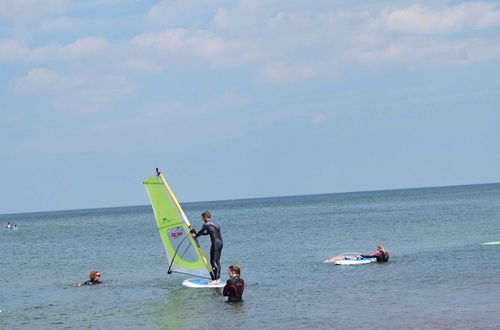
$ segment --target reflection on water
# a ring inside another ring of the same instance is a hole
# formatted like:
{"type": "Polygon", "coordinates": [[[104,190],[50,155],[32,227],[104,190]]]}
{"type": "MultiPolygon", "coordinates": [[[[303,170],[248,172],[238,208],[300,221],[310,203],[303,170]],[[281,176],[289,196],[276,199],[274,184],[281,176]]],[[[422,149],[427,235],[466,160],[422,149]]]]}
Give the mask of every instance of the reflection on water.
{"type": "Polygon", "coordinates": [[[162,328],[188,329],[198,329],[203,328],[206,323],[206,319],[212,317],[214,304],[220,304],[222,293],[221,288],[206,289],[202,288],[198,289],[181,287],[182,288],[171,290],[158,299],[159,300],[151,305],[157,315],[157,325],[162,328]]]}

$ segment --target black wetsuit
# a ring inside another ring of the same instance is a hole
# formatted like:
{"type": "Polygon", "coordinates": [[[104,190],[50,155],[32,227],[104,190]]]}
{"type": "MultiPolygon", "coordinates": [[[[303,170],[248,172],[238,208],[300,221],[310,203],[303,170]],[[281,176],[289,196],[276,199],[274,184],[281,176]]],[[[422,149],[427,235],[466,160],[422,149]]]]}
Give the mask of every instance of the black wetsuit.
{"type": "Polygon", "coordinates": [[[386,251],[379,251],[375,253],[370,255],[361,255],[361,257],[366,258],[373,258],[373,257],[377,258],[377,262],[387,262],[389,259],[389,253],[386,251]]]}
{"type": "Polygon", "coordinates": [[[81,285],[92,285],[99,284],[102,282],[98,280],[91,281],[93,280],[89,280],[87,281],[82,283],[81,285]]]}
{"type": "Polygon", "coordinates": [[[221,252],[223,247],[223,243],[219,225],[212,221],[209,221],[204,223],[204,224],[200,231],[197,232],[196,236],[205,235],[210,235],[211,241],[210,256],[210,260],[213,271],[213,276],[216,277],[211,279],[220,279],[221,266],[220,263],[221,252]]]}
{"type": "Polygon", "coordinates": [[[243,280],[239,277],[233,277],[228,280],[224,288],[223,293],[224,296],[228,296],[228,301],[231,302],[238,302],[242,301],[242,297],[244,290],[245,285],[243,280]]]}

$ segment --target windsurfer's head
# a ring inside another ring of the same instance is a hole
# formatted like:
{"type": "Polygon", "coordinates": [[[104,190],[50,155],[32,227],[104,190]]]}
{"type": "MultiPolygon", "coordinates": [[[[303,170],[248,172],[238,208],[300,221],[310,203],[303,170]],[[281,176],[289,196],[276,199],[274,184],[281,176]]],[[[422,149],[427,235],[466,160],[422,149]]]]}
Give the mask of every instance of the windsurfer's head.
{"type": "Polygon", "coordinates": [[[238,276],[239,278],[240,274],[240,267],[238,265],[234,265],[234,264],[228,267],[228,275],[231,277],[238,276]]]}
{"type": "Polygon", "coordinates": [[[379,251],[383,251],[384,250],[384,246],[382,244],[378,244],[377,246],[377,250],[379,251]]]}
{"type": "Polygon", "coordinates": [[[201,216],[202,216],[202,220],[205,221],[209,221],[211,218],[211,213],[208,211],[204,211],[201,216]]]}

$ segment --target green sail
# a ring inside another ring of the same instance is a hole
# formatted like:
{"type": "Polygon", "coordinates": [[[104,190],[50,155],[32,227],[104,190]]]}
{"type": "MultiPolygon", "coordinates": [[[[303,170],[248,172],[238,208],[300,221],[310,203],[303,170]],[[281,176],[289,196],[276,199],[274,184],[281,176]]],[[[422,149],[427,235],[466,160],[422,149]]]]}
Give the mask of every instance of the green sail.
{"type": "Polygon", "coordinates": [[[168,273],[174,272],[194,275],[209,278],[211,269],[207,262],[203,252],[197,241],[191,235],[190,231],[191,229],[190,224],[176,198],[161,173],[159,173],[144,182],[147,191],[149,195],[156,220],[157,226],[164,246],[169,267],[168,273]]]}

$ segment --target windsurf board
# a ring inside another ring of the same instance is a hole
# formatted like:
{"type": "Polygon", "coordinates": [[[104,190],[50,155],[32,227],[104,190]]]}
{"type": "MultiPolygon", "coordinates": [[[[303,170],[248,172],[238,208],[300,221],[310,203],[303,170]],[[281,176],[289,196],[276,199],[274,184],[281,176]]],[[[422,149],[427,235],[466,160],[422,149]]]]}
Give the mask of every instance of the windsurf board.
{"type": "Polygon", "coordinates": [[[357,265],[371,263],[376,262],[377,259],[375,258],[346,258],[344,259],[336,260],[334,263],[337,265],[357,265]]]}
{"type": "Polygon", "coordinates": [[[184,280],[182,284],[187,287],[192,288],[221,288],[225,286],[226,282],[227,281],[221,281],[220,283],[216,284],[210,284],[208,283],[212,281],[210,279],[202,278],[190,278],[192,279],[188,279],[184,280]]]}

